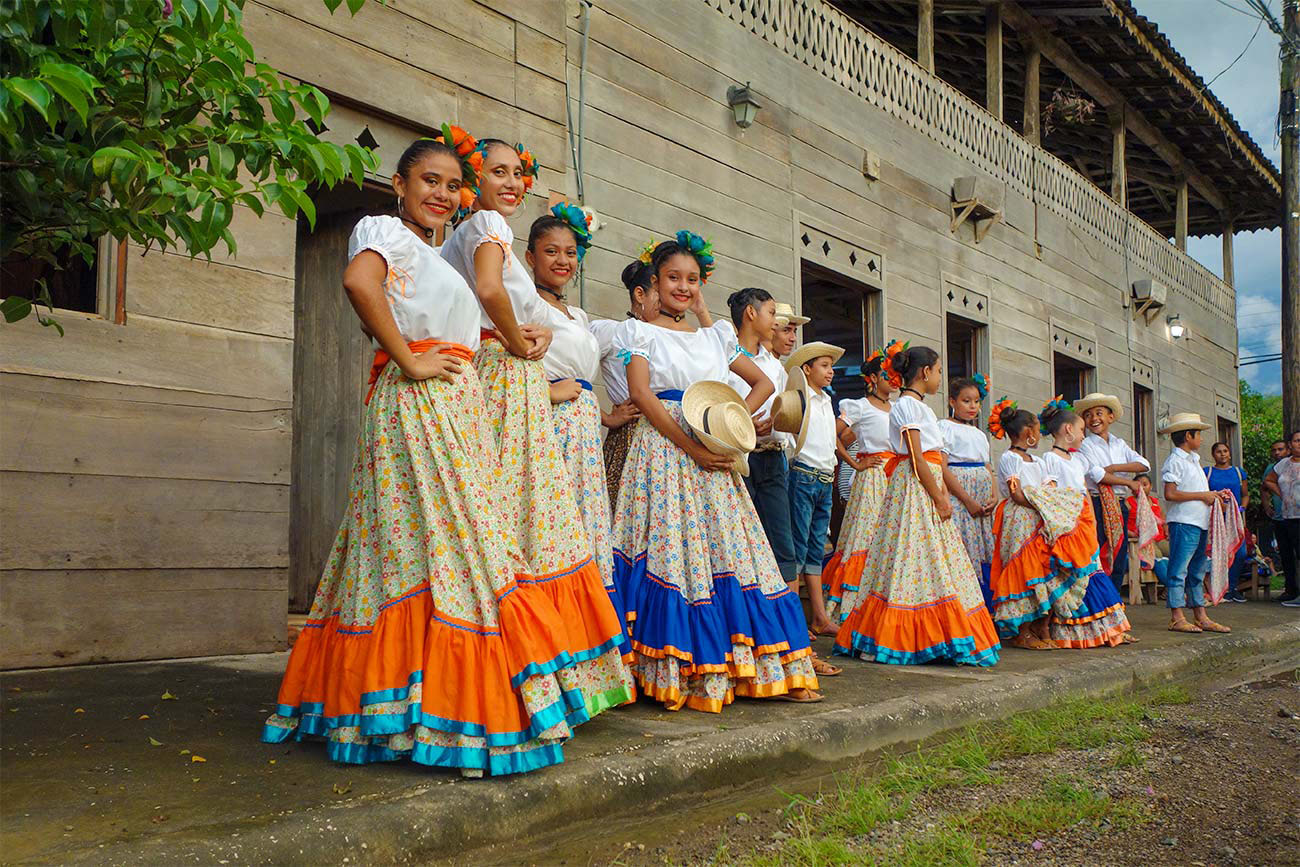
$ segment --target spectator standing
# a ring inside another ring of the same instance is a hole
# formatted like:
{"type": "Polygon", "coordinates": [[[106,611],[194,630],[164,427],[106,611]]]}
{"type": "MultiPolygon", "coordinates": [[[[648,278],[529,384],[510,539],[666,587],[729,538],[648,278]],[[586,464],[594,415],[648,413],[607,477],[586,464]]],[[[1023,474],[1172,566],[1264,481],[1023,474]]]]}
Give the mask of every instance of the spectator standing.
{"type": "MultiPolygon", "coordinates": [[[[1215,442],[1212,447],[1213,466],[1204,469],[1211,492],[1230,491],[1233,495],[1244,518],[1245,510],[1249,503],[1249,491],[1246,485],[1247,477],[1241,467],[1232,464],[1230,447],[1224,442],[1215,442]]],[[[1244,545],[1237,552],[1229,570],[1228,589],[1223,601],[1237,603],[1246,603],[1246,598],[1238,589],[1240,571],[1248,555],[1244,545]]]]}
{"type": "Polygon", "coordinates": [[[1297,578],[1297,562],[1300,558],[1300,428],[1289,433],[1287,440],[1289,455],[1275,463],[1263,483],[1264,488],[1280,498],[1280,505],[1275,511],[1274,524],[1285,579],[1285,594],[1281,602],[1282,606],[1300,608],[1300,583],[1297,578]]]}

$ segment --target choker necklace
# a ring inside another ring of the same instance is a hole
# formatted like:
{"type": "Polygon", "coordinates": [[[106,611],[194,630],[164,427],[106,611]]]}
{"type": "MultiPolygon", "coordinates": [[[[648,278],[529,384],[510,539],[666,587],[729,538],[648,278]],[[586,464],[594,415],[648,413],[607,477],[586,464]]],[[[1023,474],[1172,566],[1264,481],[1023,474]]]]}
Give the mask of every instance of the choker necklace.
{"type": "Polygon", "coordinates": [[[1055,450],[1059,451],[1069,457],[1070,452],[1069,450],[1060,446],[1054,444],[1052,447],[1054,451],[1055,450]]]}
{"type": "Polygon", "coordinates": [[[405,216],[400,216],[400,219],[404,222],[411,225],[427,239],[432,240],[435,234],[434,230],[428,228],[423,226],[411,219],[405,216]]]}
{"type": "Polygon", "coordinates": [[[565,303],[566,296],[550,288],[534,284],[539,291],[545,292],[553,296],[557,300],[562,303],[565,303]]]}
{"type": "Polygon", "coordinates": [[[910,392],[916,396],[918,400],[924,400],[924,397],[918,390],[906,386],[901,389],[902,392],[910,392]]]}
{"type": "Polygon", "coordinates": [[[1026,448],[1019,446],[1013,445],[1009,448],[1013,451],[1019,452],[1023,454],[1029,454],[1026,448]]]}
{"type": "Polygon", "coordinates": [[[686,311],[679,314],[670,314],[661,310],[660,315],[670,318],[674,322],[682,322],[686,316],[686,311]]]}

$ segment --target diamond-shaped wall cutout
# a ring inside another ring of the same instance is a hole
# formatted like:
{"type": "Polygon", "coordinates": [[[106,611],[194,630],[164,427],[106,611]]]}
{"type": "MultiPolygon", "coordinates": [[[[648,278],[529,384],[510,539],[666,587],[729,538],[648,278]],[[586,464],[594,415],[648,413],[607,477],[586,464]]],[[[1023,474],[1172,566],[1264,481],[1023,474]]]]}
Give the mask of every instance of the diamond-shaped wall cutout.
{"type": "Polygon", "coordinates": [[[367,126],[362,131],[355,140],[361,147],[374,150],[378,148],[379,144],[367,126]]]}
{"type": "Polygon", "coordinates": [[[856,251],[851,251],[849,258],[851,264],[856,266],[857,260],[856,251]]]}
{"type": "Polygon", "coordinates": [[[804,246],[807,246],[812,242],[808,234],[804,233],[801,237],[801,240],[804,246]]]}
{"type": "Polygon", "coordinates": [[[947,293],[947,298],[950,302],[953,301],[955,297],[951,290],[947,293]]]}
{"type": "Polygon", "coordinates": [[[873,259],[868,262],[868,269],[873,273],[877,271],[878,267],[876,261],[873,259]]]}
{"type": "Polygon", "coordinates": [[[823,241],[822,248],[824,255],[828,255],[831,248],[828,241],[823,241]]]}

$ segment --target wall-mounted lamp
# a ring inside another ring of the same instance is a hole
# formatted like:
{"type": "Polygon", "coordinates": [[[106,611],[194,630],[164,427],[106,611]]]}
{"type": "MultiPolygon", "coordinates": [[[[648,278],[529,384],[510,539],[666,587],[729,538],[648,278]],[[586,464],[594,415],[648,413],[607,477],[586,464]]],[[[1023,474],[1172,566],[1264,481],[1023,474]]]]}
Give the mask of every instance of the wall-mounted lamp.
{"type": "Polygon", "coordinates": [[[1182,338],[1185,333],[1185,326],[1181,323],[1180,314],[1175,314],[1167,317],[1170,336],[1176,340],[1182,338]]]}
{"type": "Polygon", "coordinates": [[[753,123],[757,113],[761,106],[754,97],[748,82],[744,86],[733,85],[728,88],[727,95],[727,102],[733,111],[735,122],[741,129],[748,129],[753,123]]]}

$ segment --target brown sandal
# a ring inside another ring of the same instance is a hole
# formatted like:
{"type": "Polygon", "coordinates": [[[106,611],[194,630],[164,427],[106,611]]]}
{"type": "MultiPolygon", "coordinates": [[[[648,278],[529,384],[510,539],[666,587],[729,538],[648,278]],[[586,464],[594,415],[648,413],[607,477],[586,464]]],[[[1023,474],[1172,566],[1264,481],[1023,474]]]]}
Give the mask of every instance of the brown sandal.
{"type": "Polygon", "coordinates": [[[1204,620],[1198,621],[1196,625],[1202,630],[1212,632],[1226,634],[1232,631],[1230,627],[1218,623],[1208,618],[1204,620]]]}
{"type": "Polygon", "coordinates": [[[801,688],[805,691],[802,697],[798,697],[790,693],[773,696],[773,699],[783,701],[794,703],[817,703],[825,700],[823,695],[807,688],[801,688]]]}
{"type": "Polygon", "coordinates": [[[1133,644],[1138,643],[1140,639],[1128,633],[1123,633],[1121,636],[1121,644],[1133,644]]]}
{"type": "Polygon", "coordinates": [[[1200,633],[1203,631],[1200,627],[1188,622],[1185,620],[1180,620],[1170,624],[1169,631],[1185,633],[1200,633]]]}
{"type": "Polygon", "coordinates": [[[1046,641],[1031,633],[1026,633],[1022,635],[1018,635],[1007,642],[1009,646],[1035,651],[1043,651],[1056,649],[1054,645],[1046,641]]]}
{"type": "Polygon", "coordinates": [[[828,662],[818,657],[813,657],[811,662],[814,672],[820,677],[830,677],[837,676],[843,673],[843,669],[828,662]]]}

